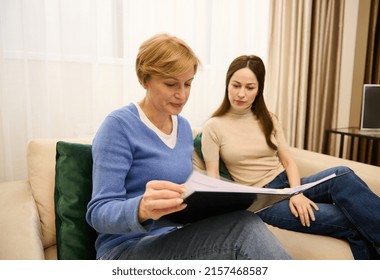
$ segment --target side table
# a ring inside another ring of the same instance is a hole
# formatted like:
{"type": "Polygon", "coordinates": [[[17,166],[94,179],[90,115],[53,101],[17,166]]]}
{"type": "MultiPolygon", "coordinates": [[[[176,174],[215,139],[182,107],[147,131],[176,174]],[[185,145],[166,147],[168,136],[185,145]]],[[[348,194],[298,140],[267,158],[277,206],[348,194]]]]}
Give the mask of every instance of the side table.
{"type": "Polygon", "coordinates": [[[324,137],[323,150],[321,151],[325,154],[328,154],[332,135],[339,135],[338,142],[339,157],[342,158],[345,150],[347,154],[347,159],[358,161],[374,165],[380,166],[379,161],[379,153],[380,131],[366,130],[361,130],[356,127],[350,127],[348,128],[342,128],[326,129],[324,137]]]}

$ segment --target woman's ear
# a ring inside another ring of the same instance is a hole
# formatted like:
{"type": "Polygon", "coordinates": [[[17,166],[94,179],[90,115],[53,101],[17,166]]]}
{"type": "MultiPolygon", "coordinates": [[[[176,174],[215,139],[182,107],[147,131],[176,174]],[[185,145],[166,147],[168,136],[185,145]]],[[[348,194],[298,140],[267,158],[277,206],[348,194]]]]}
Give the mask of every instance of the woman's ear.
{"type": "Polygon", "coordinates": [[[148,87],[148,83],[150,79],[149,80],[149,75],[148,77],[147,75],[143,77],[142,85],[144,89],[147,89],[148,87]]]}
{"type": "Polygon", "coordinates": [[[149,81],[146,79],[145,78],[142,84],[143,88],[146,90],[147,90],[149,85],[149,81]]]}

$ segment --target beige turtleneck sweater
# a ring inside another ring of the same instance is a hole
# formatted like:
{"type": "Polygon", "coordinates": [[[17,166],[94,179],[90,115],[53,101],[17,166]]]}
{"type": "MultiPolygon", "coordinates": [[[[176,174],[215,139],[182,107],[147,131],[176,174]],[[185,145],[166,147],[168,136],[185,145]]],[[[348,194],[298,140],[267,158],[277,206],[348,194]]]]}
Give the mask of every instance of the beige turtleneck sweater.
{"type": "MultiPolygon", "coordinates": [[[[208,120],[205,125],[202,131],[202,153],[206,162],[219,161],[219,157],[223,160],[233,179],[235,181],[241,184],[258,187],[262,187],[273,180],[278,174],[284,171],[284,168],[280,162],[276,151],[270,148],[267,144],[258,120],[249,108],[243,112],[239,112],[232,109],[226,114],[220,117],[215,117],[208,120]]],[[[288,149],[288,145],[286,141],[280,124],[276,116],[272,115],[274,130],[272,140],[277,146],[279,151],[288,149]]]]}

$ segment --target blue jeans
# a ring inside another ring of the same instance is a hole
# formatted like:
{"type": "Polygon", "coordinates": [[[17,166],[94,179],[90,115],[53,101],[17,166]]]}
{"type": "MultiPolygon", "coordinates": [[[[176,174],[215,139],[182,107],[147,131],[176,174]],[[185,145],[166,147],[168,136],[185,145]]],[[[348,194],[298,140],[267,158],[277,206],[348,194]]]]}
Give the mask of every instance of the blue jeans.
{"type": "Polygon", "coordinates": [[[279,242],[267,228],[260,218],[256,214],[246,211],[238,211],[205,219],[168,232],[160,235],[146,237],[119,245],[103,255],[101,259],[159,259],[163,260],[174,259],[180,260],[211,259],[262,259],[266,260],[271,259],[291,259],[281,246],[279,242]]]}
{"type": "MultiPolygon", "coordinates": [[[[322,178],[335,172],[337,177],[327,181],[310,189],[305,191],[304,195],[316,203],[319,207],[319,211],[314,211],[317,220],[311,222],[311,227],[306,227],[302,226],[298,218],[295,218],[290,211],[288,199],[258,213],[257,214],[267,223],[280,228],[301,232],[325,235],[348,240],[355,259],[378,259],[380,251],[380,198],[370,190],[368,186],[350,169],[346,167],[335,167],[302,179],[302,183],[308,183],[322,178]]],[[[270,188],[282,188],[289,187],[287,176],[284,171],[265,187],[270,188]]]]}

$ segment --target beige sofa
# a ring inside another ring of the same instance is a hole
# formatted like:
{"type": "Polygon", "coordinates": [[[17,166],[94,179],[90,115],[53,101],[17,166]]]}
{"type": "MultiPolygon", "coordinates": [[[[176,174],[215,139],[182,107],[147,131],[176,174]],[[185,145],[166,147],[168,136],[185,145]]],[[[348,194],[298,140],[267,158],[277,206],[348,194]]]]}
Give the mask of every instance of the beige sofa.
{"type": "MultiPolygon", "coordinates": [[[[0,183],[0,259],[14,260],[19,259],[57,259],[57,253],[55,231],[54,196],[55,162],[55,154],[56,140],[32,140],[28,146],[27,154],[28,170],[28,180],[0,183]]],[[[304,234],[283,230],[269,226],[270,230],[275,234],[288,252],[296,259],[352,259],[352,254],[348,245],[345,241],[323,236],[304,234]]],[[[302,176],[336,165],[345,165],[350,167],[367,182],[376,194],[380,196],[380,167],[377,167],[341,159],[308,151],[292,148],[292,153],[299,166],[302,176]]],[[[70,141],[81,143],[90,143],[91,139],[64,139],[70,141]]]]}

